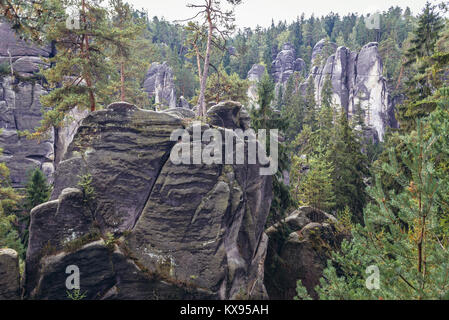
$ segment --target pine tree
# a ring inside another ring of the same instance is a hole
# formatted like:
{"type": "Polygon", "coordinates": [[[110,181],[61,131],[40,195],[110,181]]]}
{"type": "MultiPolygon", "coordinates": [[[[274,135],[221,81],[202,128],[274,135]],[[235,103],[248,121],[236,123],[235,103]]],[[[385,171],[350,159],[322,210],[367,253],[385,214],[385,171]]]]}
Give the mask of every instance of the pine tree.
{"type": "Polygon", "coordinates": [[[345,241],[342,246],[342,252],[335,254],[324,273],[317,291],[321,299],[433,299],[449,299],[449,284],[446,277],[449,272],[449,262],[448,239],[441,234],[438,212],[442,208],[438,198],[439,183],[433,164],[435,135],[425,139],[422,122],[418,121],[416,127],[418,132],[402,137],[408,151],[400,156],[411,172],[410,178],[400,173],[394,150],[390,152],[390,161],[383,164],[383,170],[394,178],[404,188],[399,192],[386,193],[378,175],[375,185],[368,188],[368,192],[373,201],[365,209],[365,227],[357,226],[353,230],[353,239],[349,242],[345,241]],[[370,291],[366,286],[366,269],[371,266],[379,269],[379,289],[370,291]]]}
{"type": "MultiPolygon", "coordinates": [[[[288,170],[288,148],[282,140],[284,132],[287,126],[287,122],[280,112],[273,109],[272,104],[274,97],[274,84],[266,71],[258,85],[258,102],[259,108],[255,108],[251,109],[251,116],[252,128],[257,131],[260,129],[278,129],[281,137],[279,143],[278,155],[279,163],[277,172],[273,177],[273,198],[270,210],[270,214],[267,220],[267,225],[271,225],[284,219],[288,209],[292,206],[292,202],[288,186],[284,185],[284,172],[288,170]]],[[[269,150],[268,143],[270,139],[267,138],[267,150],[269,150]]]]}
{"type": "Polygon", "coordinates": [[[360,142],[350,126],[345,112],[340,112],[340,118],[335,126],[335,130],[332,141],[330,144],[330,155],[329,159],[334,167],[333,176],[336,199],[335,210],[344,210],[347,205],[355,217],[361,220],[363,209],[366,203],[365,184],[365,180],[369,175],[367,158],[362,152],[362,146],[360,142]]]}
{"type": "Polygon", "coordinates": [[[307,84],[305,100],[305,110],[304,123],[308,125],[313,129],[315,129],[316,125],[316,107],[315,85],[313,77],[309,77],[307,84]]]}
{"type": "MultiPolygon", "coordinates": [[[[245,105],[247,104],[248,100],[248,90],[249,84],[248,80],[244,79],[240,79],[239,75],[235,73],[228,75],[224,69],[223,64],[218,68],[218,72],[215,73],[208,77],[208,81],[205,94],[205,101],[208,103],[213,102],[218,104],[221,101],[226,101],[228,100],[237,101],[245,105]]],[[[198,101],[198,97],[194,97],[192,101],[196,102],[198,101]]]]}
{"type": "Polygon", "coordinates": [[[440,56],[436,51],[436,44],[439,38],[440,33],[444,27],[443,20],[436,6],[427,1],[425,8],[419,17],[417,28],[414,31],[414,36],[411,42],[411,46],[404,56],[408,59],[404,65],[415,69],[414,75],[406,82],[406,93],[407,99],[404,104],[398,107],[398,118],[403,132],[409,132],[414,129],[415,120],[426,116],[435,109],[437,102],[431,98],[432,95],[438,87],[439,81],[445,72],[448,61],[447,55],[440,56]]]}
{"type": "Polygon", "coordinates": [[[25,208],[29,211],[35,207],[45,202],[47,202],[50,196],[50,187],[47,182],[46,178],[42,171],[37,167],[31,174],[26,187],[25,208]]]}
{"type": "Polygon", "coordinates": [[[299,86],[303,79],[298,73],[294,73],[289,79],[287,83],[285,92],[284,97],[284,103],[281,109],[282,116],[286,119],[287,123],[287,127],[285,132],[286,138],[288,142],[293,142],[297,136],[303,129],[304,121],[305,105],[304,98],[299,90],[299,86]]]}
{"type": "Polygon", "coordinates": [[[94,112],[97,108],[98,103],[107,98],[106,92],[100,90],[108,83],[108,76],[113,73],[111,61],[107,59],[105,45],[111,41],[110,32],[107,16],[107,11],[95,1],[81,0],[74,3],[69,1],[61,1],[58,8],[60,16],[66,16],[65,9],[69,4],[76,5],[80,12],[80,28],[67,28],[65,20],[57,18],[46,21],[45,40],[54,44],[56,48],[56,55],[45,60],[54,67],[41,71],[49,85],[50,93],[40,97],[42,105],[48,110],[45,114],[40,126],[30,137],[39,139],[48,133],[53,126],[61,126],[68,111],[75,107],[82,108],[87,108],[94,112]]]}
{"type": "Polygon", "coordinates": [[[332,175],[334,169],[327,159],[327,154],[325,153],[321,143],[316,148],[316,153],[310,156],[306,162],[305,160],[299,156],[294,156],[292,171],[292,192],[295,196],[296,203],[298,206],[307,205],[326,211],[331,210],[335,205],[335,196],[332,175]]]}
{"type": "Polygon", "coordinates": [[[127,101],[145,108],[148,97],[146,93],[141,90],[141,84],[143,83],[145,74],[142,70],[147,70],[150,64],[147,54],[151,49],[150,42],[143,37],[147,26],[147,16],[138,16],[132,6],[122,0],[109,0],[111,26],[109,38],[110,42],[108,56],[120,66],[115,78],[111,76],[111,80],[108,84],[107,89],[110,90],[110,99],[108,102],[119,101],[127,101]]]}

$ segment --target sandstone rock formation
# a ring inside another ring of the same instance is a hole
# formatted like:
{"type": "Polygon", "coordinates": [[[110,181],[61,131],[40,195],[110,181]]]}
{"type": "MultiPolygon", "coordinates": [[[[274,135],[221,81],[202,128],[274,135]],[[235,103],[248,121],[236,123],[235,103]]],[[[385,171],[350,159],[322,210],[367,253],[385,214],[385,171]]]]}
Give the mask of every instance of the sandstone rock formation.
{"type": "MultiPolygon", "coordinates": [[[[323,39],[315,45],[312,52],[311,69],[308,76],[313,78],[315,86],[317,104],[321,103],[321,93],[326,77],[330,77],[333,89],[333,101],[336,106],[344,108],[350,118],[360,113],[365,120],[365,134],[368,139],[374,141],[382,141],[387,127],[397,127],[394,111],[396,101],[389,96],[386,80],[383,76],[383,67],[377,43],[368,43],[358,52],[354,52],[345,47],[339,47],[335,44],[323,39]]],[[[285,84],[294,72],[305,73],[305,64],[303,60],[296,57],[295,51],[291,44],[286,43],[278,54],[272,64],[272,74],[277,90],[283,85],[285,90],[285,84]]],[[[299,87],[305,95],[307,80],[299,87]]],[[[254,96],[253,92],[249,91],[249,97],[254,96]]]]}
{"type": "Polygon", "coordinates": [[[375,141],[383,140],[383,136],[387,127],[394,127],[396,124],[392,110],[394,106],[390,100],[387,88],[387,80],[382,76],[383,70],[382,61],[378,51],[378,43],[369,43],[362,48],[357,54],[344,47],[337,48],[336,52],[327,58],[326,62],[312,68],[311,73],[315,83],[316,95],[317,102],[320,103],[321,99],[321,93],[326,77],[330,77],[333,88],[333,100],[335,104],[344,108],[351,118],[360,111],[365,120],[365,124],[371,131],[371,135],[375,141]]]}
{"type": "Polygon", "coordinates": [[[5,162],[10,169],[13,187],[23,187],[26,181],[28,172],[37,167],[44,169],[49,178],[54,170],[54,134],[50,135],[49,139],[41,142],[31,141],[20,135],[21,131],[33,131],[35,127],[39,126],[42,115],[39,97],[47,93],[43,86],[42,81],[35,75],[42,63],[41,57],[48,57],[52,54],[50,48],[38,48],[16,38],[15,34],[6,23],[0,23],[0,62],[7,72],[0,74],[0,147],[4,149],[0,161],[5,162]],[[12,61],[14,76],[9,73],[12,61]]]}
{"type": "Polygon", "coordinates": [[[41,67],[46,67],[41,58],[48,58],[54,53],[50,47],[40,48],[19,39],[6,23],[0,23],[0,63],[4,72],[0,76],[0,146],[3,150],[3,154],[0,158],[1,163],[5,161],[10,170],[13,187],[22,187],[26,184],[29,172],[36,168],[40,168],[51,182],[57,162],[61,159],[77,128],[79,121],[86,115],[86,111],[73,110],[66,120],[66,128],[62,128],[50,133],[49,138],[40,142],[29,140],[19,133],[23,131],[33,132],[35,128],[39,126],[42,119],[42,106],[39,98],[49,92],[43,86],[44,80],[37,74],[41,67]],[[12,62],[13,75],[9,74],[12,62]]]}
{"type": "Polygon", "coordinates": [[[286,218],[285,225],[276,224],[265,231],[269,238],[268,250],[265,265],[265,283],[270,299],[290,300],[296,296],[296,283],[300,279],[310,295],[316,299],[315,288],[322,276],[322,272],[327,265],[327,261],[331,256],[332,251],[338,250],[343,240],[349,237],[348,233],[344,231],[333,216],[319,210],[309,207],[301,207],[286,218]]]}
{"type": "Polygon", "coordinates": [[[274,80],[276,84],[285,84],[293,73],[296,72],[303,73],[306,66],[304,60],[300,58],[296,58],[296,53],[294,47],[289,43],[285,43],[283,46],[281,51],[277,54],[276,59],[272,63],[271,71],[274,80]]]}
{"type": "MultiPolygon", "coordinates": [[[[65,270],[70,264],[78,266],[81,273],[81,289],[88,299],[206,299],[267,298],[263,281],[263,266],[266,252],[267,238],[263,232],[271,201],[271,177],[259,175],[260,165],[184,164],[176,165],[168,158],[174,147],[198,145],[193,141],[171,141],[170,136],[176,129],[194,130],[188,121],[192,111],[176,107],[166,112],[145,111],[126,103],[116,103],[103,110],[89,114],[84,120],[56,172],[52,200],[33,209],[31,214],[30,237],[26,261],[25,281],[26,297],[38,299],[66,299],[65,270]],[[89,185],[95,193],[91,196],[79,185],[80,177],[89,175],[93,178],[89,185]]],[[[238,103],[227,102],[210,109],[209,117],[222,136],[234,133],[229,129],[236,128],[246,129],[248,123],[247,114],[238,103]]],[[[207,130],[211,125],[202,124],[201,131],[207,130]]],[[[200,142],[204,148],[207,143],[200,142]]]]}
{"type": "Polygon", "coordinates": [[[20,279],[19,264],[19,260],[17,252],[11,249],[0,249],[0,300],[20,300],[20,279]]]}
{"type": "Polygon", "coordinates": [[[154,98],[154,102],[163,106],[167,106],[171,108],[176,107],[176,98],[174,81],[172,69],[169,66],[167,62],[163,62],[162,64],[155,62],[150,67],[145,77],[145,81],[143,86],[144,90],[149,94],[149,98],[154,98]]]}

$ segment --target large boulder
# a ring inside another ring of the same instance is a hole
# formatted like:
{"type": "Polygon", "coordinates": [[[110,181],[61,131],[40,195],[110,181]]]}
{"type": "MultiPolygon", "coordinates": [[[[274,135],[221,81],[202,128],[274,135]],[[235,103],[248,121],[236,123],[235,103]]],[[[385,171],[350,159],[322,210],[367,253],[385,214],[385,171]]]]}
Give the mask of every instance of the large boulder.
{"type": "Polygon", "coordinates": [[[4,248],[6,249],[0,249],[0,300],[20,300],[20,279],[19,262],[18,253],[14,250],[4,248]]]}
{"type": "MultiPolygon", "coordinates": [[[[174,147],[208,146],[206,141],[169,139],[175,130],[187,130],[191,136],[196,127],[192,125],[187,110],[185,118],[178,108],[168,112],[155,112],[141,109],[125,103],[116,103],[103,110],[89,114],[80,127],[55,175],[55,186],[51,201],[35,208],[31,214],[30,239],[26,264],[26,296],[35,299],[66,299],[65,270],[69,265],[76,265],[81,273],[81,292],[86,294],[86,299],[234,299],[267,298],[263,280],[263,269],[267,244],[264,228],[272,197],[271,177],[260,175],[261,164],[175,164],[169,157],[174,147]],[[88,189],[94,190],[94,197],[89,197],[84,186],[79,185],[80,177],[90,175],[92,180],[88,189]]],[[[240,114],[244,114],[241,105],[229,102],[214,108],[215,119],[222,118],[226,120],[217,130],[222,137],[230,134],[234,140],[238,138],[231,129],[244,127],[240,114]]],[[[203,133],[213,126],[204,124],[198,128],[203,133]]],[[[221,141],[222,155],[227,150],[221,141]]]]}
{"type": "Polygon", "coordinates": [[[167,106],[171,108],[176,107],[176,97],[174,81],[173,72],[171,68],[166,61],[161,64],[155,61],[150,67],[145,77],[143,88],[148,94],[149,98],[154,98],[154,102],[163,106],[167,106]]]}
{"type": "Polygon", "coordinates": [[[317,298],[314,288],[318,285],[324,269],[333,251],[339,250],[342,240],[349,237],[348,232],[344,230],[334,217],[320,210],[309,207],[301,207],[286,218],[284,223],[275,225],[266,230],[269,240],[265,269],[265,283],[270,299],[291,300],[296,296],[296,284],[299,279],[312,297],[317,298]]]}

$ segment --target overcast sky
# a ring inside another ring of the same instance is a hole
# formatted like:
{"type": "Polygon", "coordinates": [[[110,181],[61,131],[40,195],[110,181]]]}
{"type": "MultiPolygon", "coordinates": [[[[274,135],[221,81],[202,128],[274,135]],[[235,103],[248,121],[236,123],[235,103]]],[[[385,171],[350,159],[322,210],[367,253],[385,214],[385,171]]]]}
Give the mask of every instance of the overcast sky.
{"type": "MultiPolygon", "coordinates": [[[[316,16],[324,15],[332,11],[341,15],[354,12],[366,14],[375,12],[378,10],[382,11],[397,5],[403,8],[409,6],[414,14],[419,13],[426,3],[426,0],[373,0],[371,1],[363,0],[258,0],[244,0],[243,4],[237,7],[236,12],[236,24],[240,27],[254,27],[260,25],[266,27],[271,24],[272,18],[276,22],[281,20],[292,21],[304,12],[308,18],[312,13],[316,16]]],[[[204,0],[127,0],[137,8],[146,8],[151,17],[156,15],[170,21],[185,19],[190,17],[194,11],[184,6],[188,3],[202,3],[204,0]]]]}

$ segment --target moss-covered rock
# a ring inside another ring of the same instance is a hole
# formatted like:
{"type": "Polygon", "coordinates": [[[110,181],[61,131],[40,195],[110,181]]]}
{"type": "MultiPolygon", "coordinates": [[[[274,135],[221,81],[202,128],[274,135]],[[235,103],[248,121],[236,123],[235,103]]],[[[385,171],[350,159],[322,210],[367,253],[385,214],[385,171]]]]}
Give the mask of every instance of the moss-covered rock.
{"type": "MultiPolygon", "coordinates": [[[[52,201],[35,208],[31,217],[30,246],[27,253],[26,291],[28,297],[36,299],[67,299],[64,268],[71,264],[79,266],[81,274],[81,293],[88,299],[257,299],[268,298],[262,279],[267,240],[263,231],[270,206],[272,194],[271,176],[260,176],[260,164],[221,164],[177,165],[168,159],[175,143],[193,145],[193,141],[171,141],[170,136],[174,130],[189,126],[191,113],[173,113],[146,111],[125,103],[114,103],[106,109],[92,113],[85,118],[56,173],[52,201]]],[[[225,119],[243,119],[245,114],[235,102],[227,110],[233,114],[226,116],[221,108],[216,108],[225,119]]],[[[201,130],[208,130],[211,125],[203,123],[201,130]]],[[[223,138],[227,128],[218,128],[223,138]]],[[[222,149],[224,155],[225,144],[223,139],[222,149]]],[[[193,126],[186,129],[192,133],[193,126]]]]}
{"type": "Polygon", "coordinates": [[[348,238],[349,234],[339,227],[336,218],[320,210],[309,207],[301,207],[286,218],[284,223],[270,227],[267,231],[269,242],[265,267],[265,284],[269,295],[271,299],[291,300],[296,294],[296,283],[300,279],[311,296],[316,297],[314,289],[319,283],[323,271],[332,252],[339,249],[344,238],[348,238]]]}

